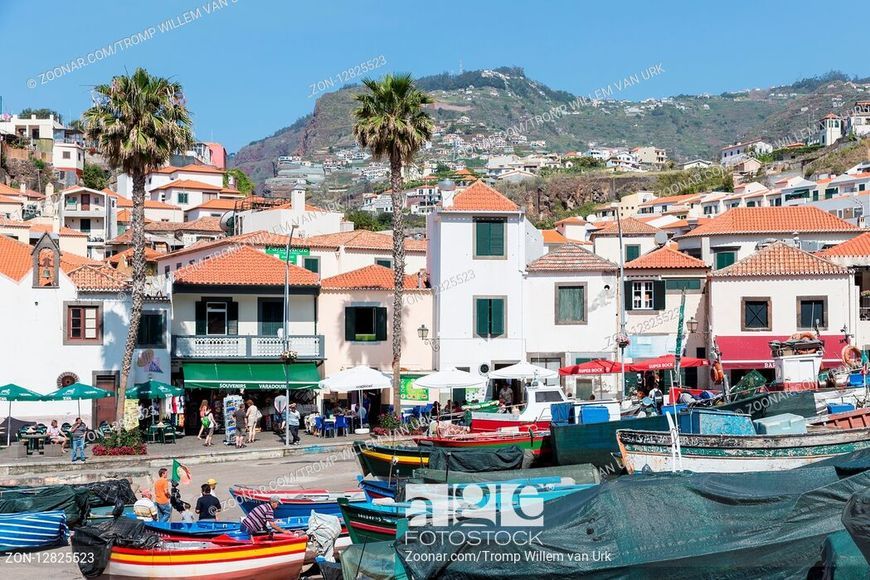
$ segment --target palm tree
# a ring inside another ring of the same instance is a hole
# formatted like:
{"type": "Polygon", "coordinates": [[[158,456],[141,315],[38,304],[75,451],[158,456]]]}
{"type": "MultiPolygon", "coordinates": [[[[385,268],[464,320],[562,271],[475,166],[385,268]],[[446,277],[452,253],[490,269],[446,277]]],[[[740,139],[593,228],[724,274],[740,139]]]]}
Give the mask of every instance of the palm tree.
{"type": "Polygon", "coordinates": [[[370,91],[355,96],[359,106],[354,112],[354,135],[360,146],[369,149],[375,159],[388,158],[390,166],[390,180],[392,205],[393,253],[394,282],[392,328],[392,379],[394,412],[400,415],[400,371],[402,328],[402,302],[405,266],[403,201],[401,195],[403,164],[408,164],[426,141],[430,139],[433,128],[432,120],[423,109],[423,105],[435,102],[430,96],[416,88],[409,74],[387,75],[380,81],[366,79],[362,82],[370,91]]]}
{"type": "Polygon", "coordinates": [[[131,76],[115,76],[110,84],[99,85],[93,89],[94,105],[83,113],[87,137],[93,142],[113,169],[126,173],[133,181],[131,218],[133,250],[132,273],[132,304],[117,396],[116,419],[123,420],[125,398],[145,295],[145,263],[144,210],[146,177],[148,173],[164,165],[174,152],[187,150],[193,142],[190,117],[180,84],[161,77],[152,76],[144,69],[138,68],[131,76]]]}

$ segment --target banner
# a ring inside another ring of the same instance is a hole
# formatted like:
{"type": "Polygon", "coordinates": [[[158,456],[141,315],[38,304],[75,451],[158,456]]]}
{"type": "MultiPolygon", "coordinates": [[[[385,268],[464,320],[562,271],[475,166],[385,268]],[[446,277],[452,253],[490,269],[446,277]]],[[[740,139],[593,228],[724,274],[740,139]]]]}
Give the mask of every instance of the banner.
{"type": "Polygon", "coordinates": [[[400,399],[406,401],[416,401],[429,402],[429,391],[425,388],[419,388],[414,386],[414,381],[423,375],[402,375],[400,381],[400,399]]]}

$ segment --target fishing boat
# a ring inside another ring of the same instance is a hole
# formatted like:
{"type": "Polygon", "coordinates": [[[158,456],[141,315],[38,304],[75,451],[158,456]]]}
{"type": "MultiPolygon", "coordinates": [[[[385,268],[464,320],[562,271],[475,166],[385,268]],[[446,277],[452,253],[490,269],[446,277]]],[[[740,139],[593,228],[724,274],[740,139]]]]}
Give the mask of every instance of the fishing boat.
{"type": "Polygon", "coordinates": [[[525,386],[524,390],[525,398],[525,406],[519,414],[478,411],[471,411],[471,432],[482,432],[497,431],[509,429],[518,430],[527,430],[531,428],[537,430],[544,430],[548,428],[551,418],[551,404],[569,402],[560,385],[549,386],[536,383],[532,383],[525,386]]]}
{"type": "Polygon", "coordinates": [[[385,478],[410,477],[416,468],[423,468],[428,467],[430,448],[421,446],[406,446],[398,445],[394,446],[370,444],[356,441],[353,446],[364,475],[372,475],[385,478]]]}
{"type": "Polygon", "coordinates": [[[68,532],[65,512],[61,510],[43,512],[4,514],[0,514],[0,552],[7,552],[21,550],[36,550],[67,544],[68,532]]]}
{"type": "Polygon", "coordinates": [[[308,538],[303,532],[288,536],[259,536],[243,541],[236,538],[221,536],[205,541],[164,539],[159,546],[151,549],[141,549],[117,546],[112,548],[108,563],[101,577],[113,580],[143,578],[151,580],[185,579],[238,580],[255,578],[259,580],[276,580],[297,577],[303,565],[308,538]]]}
{"type": "Polygon", "coordinates": [[[243,512],[247,514],[257,506],[268,501],[271,496],[278,496],[280,503],[275,510],[275,517],[279,519],[309,516],[312,511],[323,514],[339,516],[340,512],[337,502],[339,498],[347,499],[352,502],[360,502],[366,500],[363,492],[359,490],[352,490],[340,492],[335,492],[319,489],[268,489],[262,490],[256,487],[237,485],[232,485],[229,490],[232,497],[236,500],[243,512]]]}
{"type": "Polygon", "coordinates": [[[808,428],[821,427],[836,429],[845,429],[870,428],[870,409],[865,408],[845,412],[827,415],[808,422],[808,428]]]}
{"type": "Polygon", "coordinates": [[[358,484],[363,491],[368,501],[387,498],[395,500],[398,482],[397,478],[388,479],[376,477],[367,477],[357,476],[358,484]]]}
{"type": "Polygon", "coordinates": [[[678,470],[719,473],[787,470],[846,453],[870,448],[870,431],[865,427],[850,429],[833,429],[822,427],[811,429],[807,433],[771,435],[681,434],[674,431],[653,431],[626,429],[617,431],[616,436],[623,463],[630,474],[647,468],[655,472],[678,470]]]}
{"type": "Polygon", "coordinates": [[[551,449],[549,443],[550,434],[549,430],[535,430],[531,428],[525,430],[484,432],[475,432],[449,435],[413,438],[420,445],[430,445],[435,447],[454,448],[493,448],[513,445],[525,450],[530,450],[536,457],[549,456],[551,449]]]}
{"type": "MultiPolygon", "coordinates": [[[[235,534],[241,532],[241,523],[211,520],[200,520],[192,523],[150,521],[144,522],[146,528],[164,537],[183,538],[206,538],[215,537],[225,534],[235,534]]],[[[309,516],[277,519],[275,523],[285,530],[304,530],[308,528],[309,522],[309,516]]]]}

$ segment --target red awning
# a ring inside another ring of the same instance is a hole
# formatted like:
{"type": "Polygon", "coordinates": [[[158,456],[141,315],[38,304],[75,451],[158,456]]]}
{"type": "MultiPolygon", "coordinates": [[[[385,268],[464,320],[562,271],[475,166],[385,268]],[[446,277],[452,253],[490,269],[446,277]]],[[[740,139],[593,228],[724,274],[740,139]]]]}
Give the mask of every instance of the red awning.
{"type": "Polygon", "coordinates": [[[620,372],[622,366],[620,363],[603,359],[597,359],[560,368],[559,371],[560,376],[579,375],[614,374],[620,372]]]}
{"type": "MultiPolygon", "coordinates": [[[[671,370],[675,368],[675,355],[668,354],[650,359],[643,360],[632,363],[627,366],[628,370],[636,372],[641,372],[655,370],[671,370]]],[[[690,357],[681,357],[680,362],[680,368],[700,367],[708,365],[708,361],[705,359],[690,357]]]]}
{"type": "MultiPolygon", "coordinates": [[[[770,341],[783,341],[788,339],[789,335],[745,335],[741,336],[716,336],[716,342],[720,350],[723,369],[753,369],[774,368],[773,362],[769,345],[770,341]]],[[[843,338],[839,335],[822,335],[820,339],[824,342],[825,350],[822,366],[826,368],[838,366],[842,363],[840,356],[844,343],[839,342],[843,338]]]]}

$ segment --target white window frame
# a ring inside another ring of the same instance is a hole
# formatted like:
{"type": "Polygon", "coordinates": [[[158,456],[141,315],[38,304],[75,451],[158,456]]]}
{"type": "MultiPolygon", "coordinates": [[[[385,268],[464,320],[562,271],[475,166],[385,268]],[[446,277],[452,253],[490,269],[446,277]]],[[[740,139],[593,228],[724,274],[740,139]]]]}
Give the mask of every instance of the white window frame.
{"type": "Polygon", "coordinates": [[[213,336],[223,336],[227,335],[228,327],[228,303],[221,301],[213,301],[215,302],[206,301],[206,335],[213,336]],[[212,333],[210,330],[210,326],[209,322],[211,313],[221,313],[222,311],[224,318],[224,331],[221,333],[212,333]]]}
{"type": "Polygon", "coordinates": [[[654,297],[654,286],[653,281],[634,281],[632,284],[632,310],[653,310],[655,302],[654,297]],[[648,289],[649,300],[644,299],[648,289]]]}

